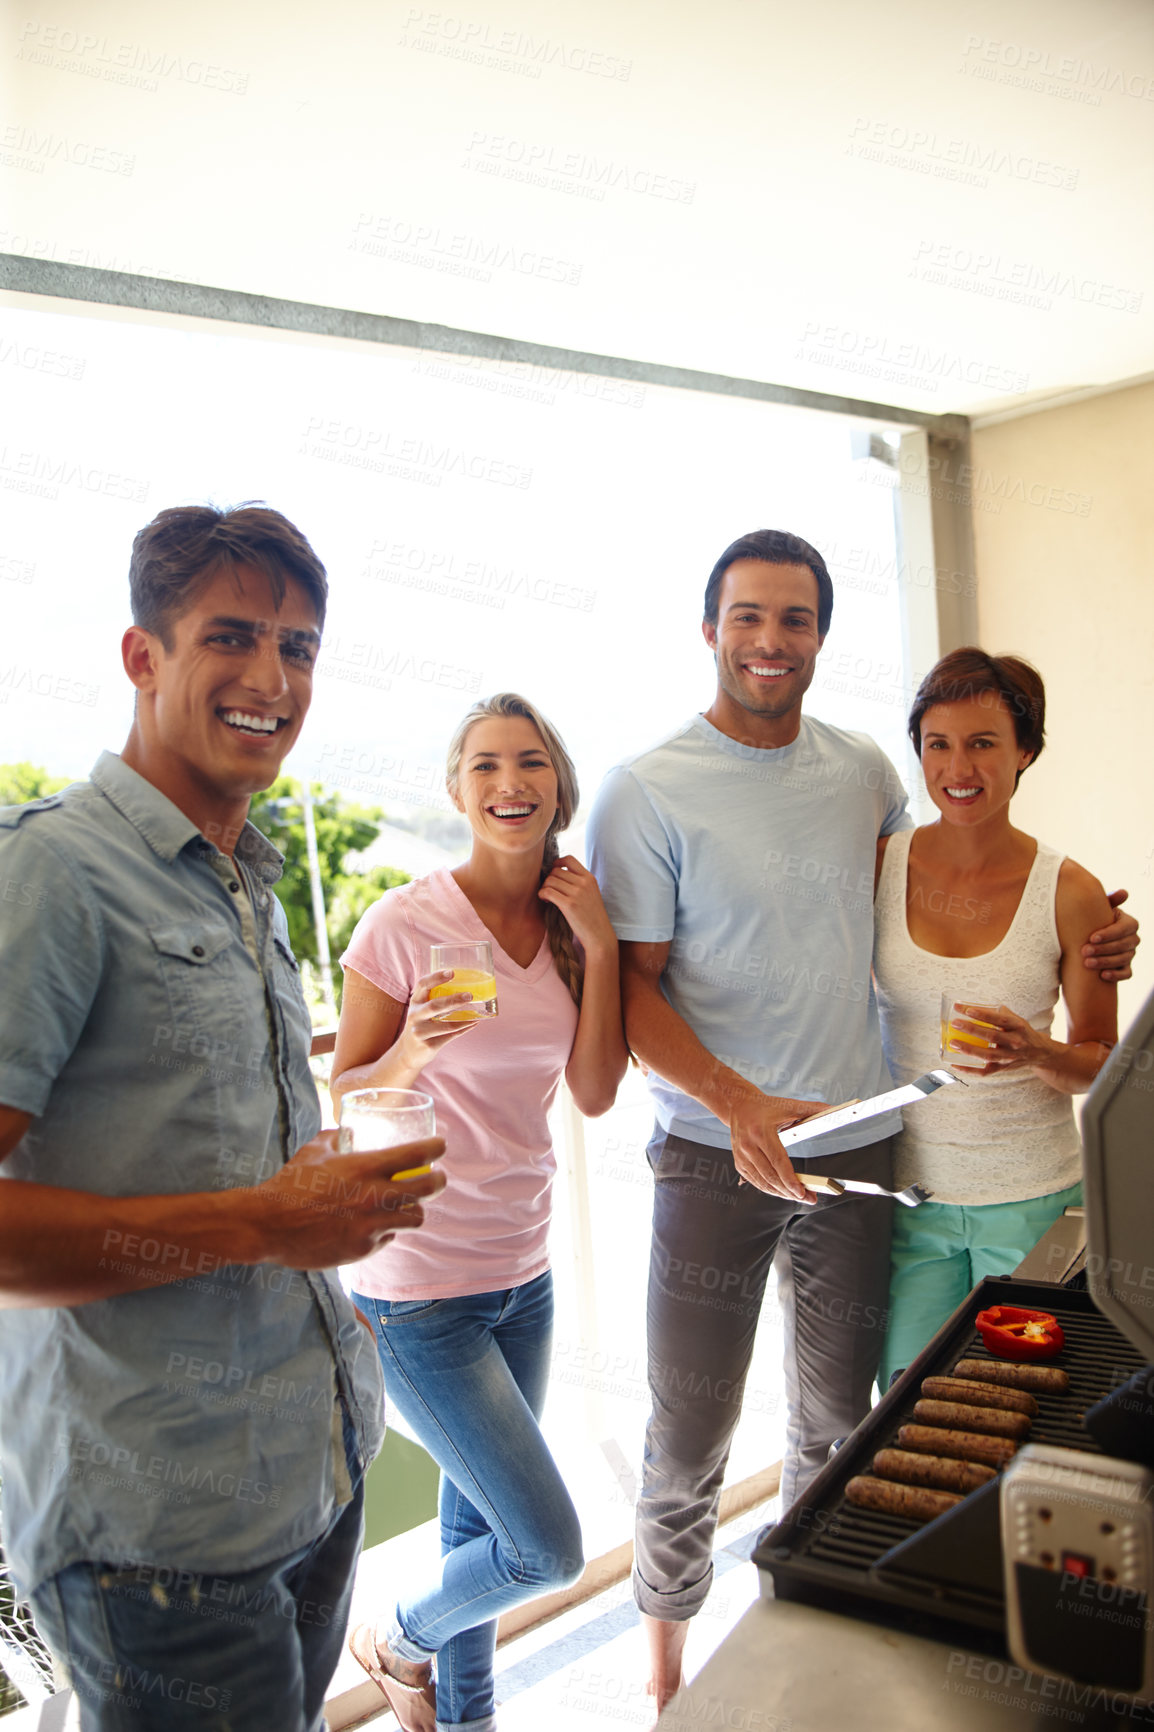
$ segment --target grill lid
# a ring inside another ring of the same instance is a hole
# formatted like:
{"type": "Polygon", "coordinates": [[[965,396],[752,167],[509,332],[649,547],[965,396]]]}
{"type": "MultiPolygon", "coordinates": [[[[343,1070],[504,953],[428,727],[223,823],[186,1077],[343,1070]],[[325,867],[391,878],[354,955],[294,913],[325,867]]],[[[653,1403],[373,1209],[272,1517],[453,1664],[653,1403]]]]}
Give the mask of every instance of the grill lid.
{"type": "Polygon", "coordinates": [[[1095,1302],[1147,1361],[1154,1361],[1154,1174],[1151,1169],[1154,1152],[1154,991],[1121,1041],[1114,1049],[1087,1096],[1081,1124],[1084,1152],[1088,1282],[1095,1302]]]}

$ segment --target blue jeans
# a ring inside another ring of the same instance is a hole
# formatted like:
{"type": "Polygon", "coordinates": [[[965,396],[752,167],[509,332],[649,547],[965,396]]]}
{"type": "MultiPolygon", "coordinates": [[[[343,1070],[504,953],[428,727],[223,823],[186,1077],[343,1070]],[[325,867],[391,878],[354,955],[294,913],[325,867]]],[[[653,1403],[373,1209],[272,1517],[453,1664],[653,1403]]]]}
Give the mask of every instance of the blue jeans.
{"type": "Polygon", "coordinates": [[[381,1301],[354,1293],[354,1301],[373,1322],[388,1396],[440,1468],[441,1563],[427,1582],[400,1600],[387,1642],[397,1655],[418,1662],[436,1656],[437,1726],[487,1732],[494,1723],[493,1666],[497,1615],[511,1607],[576,1580],[584,1566],[578,1517],[536,1422],[545,1402],[554,1304],[549,1273],[514,1289],[428,1301],[381,1301]]]}
{"type": "Polygon", "coordinates": [[[258,1569],[238,1575],[199,1574],[168,1566],[78,1562],[45,1581],[30,1595],[36,1624],[66,1667],[80,1706],[82,1732],[270,1732],[321,1732],[325,1694],[340,1656],[363,1531],[363,1486],[358,1473],[352,1502],[335,1511],[328,1527],[312,1544],[258,1569]]]}

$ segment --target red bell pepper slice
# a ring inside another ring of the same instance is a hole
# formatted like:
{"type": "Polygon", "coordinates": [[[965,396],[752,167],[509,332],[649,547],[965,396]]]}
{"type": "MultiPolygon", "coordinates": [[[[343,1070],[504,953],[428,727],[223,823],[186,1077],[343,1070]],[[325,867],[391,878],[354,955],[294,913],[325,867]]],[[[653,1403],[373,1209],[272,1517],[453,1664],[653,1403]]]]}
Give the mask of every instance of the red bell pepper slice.
{"type": "Polygon", "coordinates": [[[979,1313],[975,1321],[985,1347],[995,1357],[1014,1360],[1043,1360],[1055,1356],[1064,1346],[1064,1333],[1054,1317],[1044,1312],[1007,1306],[995,1306],[979,1313]]]}

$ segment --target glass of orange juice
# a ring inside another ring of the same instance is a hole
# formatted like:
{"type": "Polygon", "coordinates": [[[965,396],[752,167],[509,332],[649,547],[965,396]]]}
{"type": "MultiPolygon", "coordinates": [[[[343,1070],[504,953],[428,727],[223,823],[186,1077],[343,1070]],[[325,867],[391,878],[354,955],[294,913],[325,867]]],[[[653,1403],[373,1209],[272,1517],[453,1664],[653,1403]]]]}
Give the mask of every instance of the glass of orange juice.
{"type": "Polygon", "coordinates": [[[953,993],[941,994],[939,1055],[957,1069],[977,1068],[977,1064],[968,1066],[961,1062],[960,1056],[954,1049],[954,1045],[967,1049],[976,1061],[983,1060],[992,1047],[992,1042],[973,1030],[984,1028],[994,1029],[994,1025],[982,1022],[979,1018],[970,1015],[963,1007],[975,1001],[967,998],[958,1001],[953,993]],[[973,1029],[958,1026],[959,1021],[973,1025],[973,1029]]]}
{"type": "MultiPolygon", "coordinates": [[[[416,1141],[435,1135],[436,1131],[434,1102],[431,1096],[420,1091],[382,1088],[349,1091],[341,1097],[338,1148],[341,1153],[368,1152],[416,1141]]],[[[392,1174],[394,1180],[416,1177],[431,1170],[427,1164],[392,1174]]]]}
{"type": "Polygon", "coordinates": [[[472,1004],[454,1005],[436,1019],[449,1023],[464,1023],[499,1014],[491,943],[485,941],[471,944],[442,945],[432,946],[429,952],[429,972],[452,969],[452,979],[430,988],[430,1000],[469,992],[472,1004]]]}

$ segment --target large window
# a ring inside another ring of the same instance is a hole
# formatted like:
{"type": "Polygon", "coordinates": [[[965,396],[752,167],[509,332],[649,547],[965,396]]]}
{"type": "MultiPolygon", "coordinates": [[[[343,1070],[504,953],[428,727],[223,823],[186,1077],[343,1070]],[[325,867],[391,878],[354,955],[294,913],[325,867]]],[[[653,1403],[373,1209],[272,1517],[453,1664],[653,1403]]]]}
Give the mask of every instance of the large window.
{"type": "MultiPolygon", "coordinates": [[[[117,649],[127,616],[126,567],[132,533],[163,505],[265,499],[298,521],[329,566],[333,596],[311,718],[287,770],[399,815],[443,806],[442,753],[455,722],[477,694],[520,688],[555,720],[576,758],[587,803],[606,767],[710,702],[713,666],[699,629],[703,583],[719,551],[738,534],[760,526],[794,529],[827,554],[838,599],[810,702],[828,721],[873,732],[901,768],[904,683],[890,470],[853,456],[849,418],[574,373],[98,310],[86,314],[7,307],[0,342],[5,422],[0,470],[9,527],[0,567],[6,629],[0,654],[0,755],[83,776],[100,746],[120,747],[131,718],[131,697],[117,649]]],[[[557,1187],[558,1352],[550,1428],[583,1503],[590,1545],[624,1537],[645,1409],[643,1329],[649,1206],[647,1095],[632,1074],[612,1115],[586,1128],[584,1159],[561,1127],[572,1170],[557,1187]]],[[[780,1337],[769,1300],[732,1471],[747,1474],[781,1453],[780,1337]]]]}
{"type": "Polygon", "coordinates": [[[96,742],[118,743],[132,710],[117,646],[127,616],[125,574],[131,534],[162,505],[264,498],[299,521],[329,566],[333,597],[312,715],[289,769],[393,806],[440,803],[443,746],[462,710],[477,693],[521,687],[558,721],[591,793],[604,768],[709,701],[712,666],[698,629],[703,580],[726,542],[754,526],[790,527],[824,550],[836,579],[837,607],[813,695],[827,720],[872,731],[896,756],[900,750],[900,625],[889,475],[879,463],[853,460],[848,418],[591,376],[147,316],[57,314],[6,307],[0,327],[3,431],[0,465],[8,528],[0,571],[8,628],[0,660],[5,756],[48,759],[61,771],[86,772],[96,742]]]}

